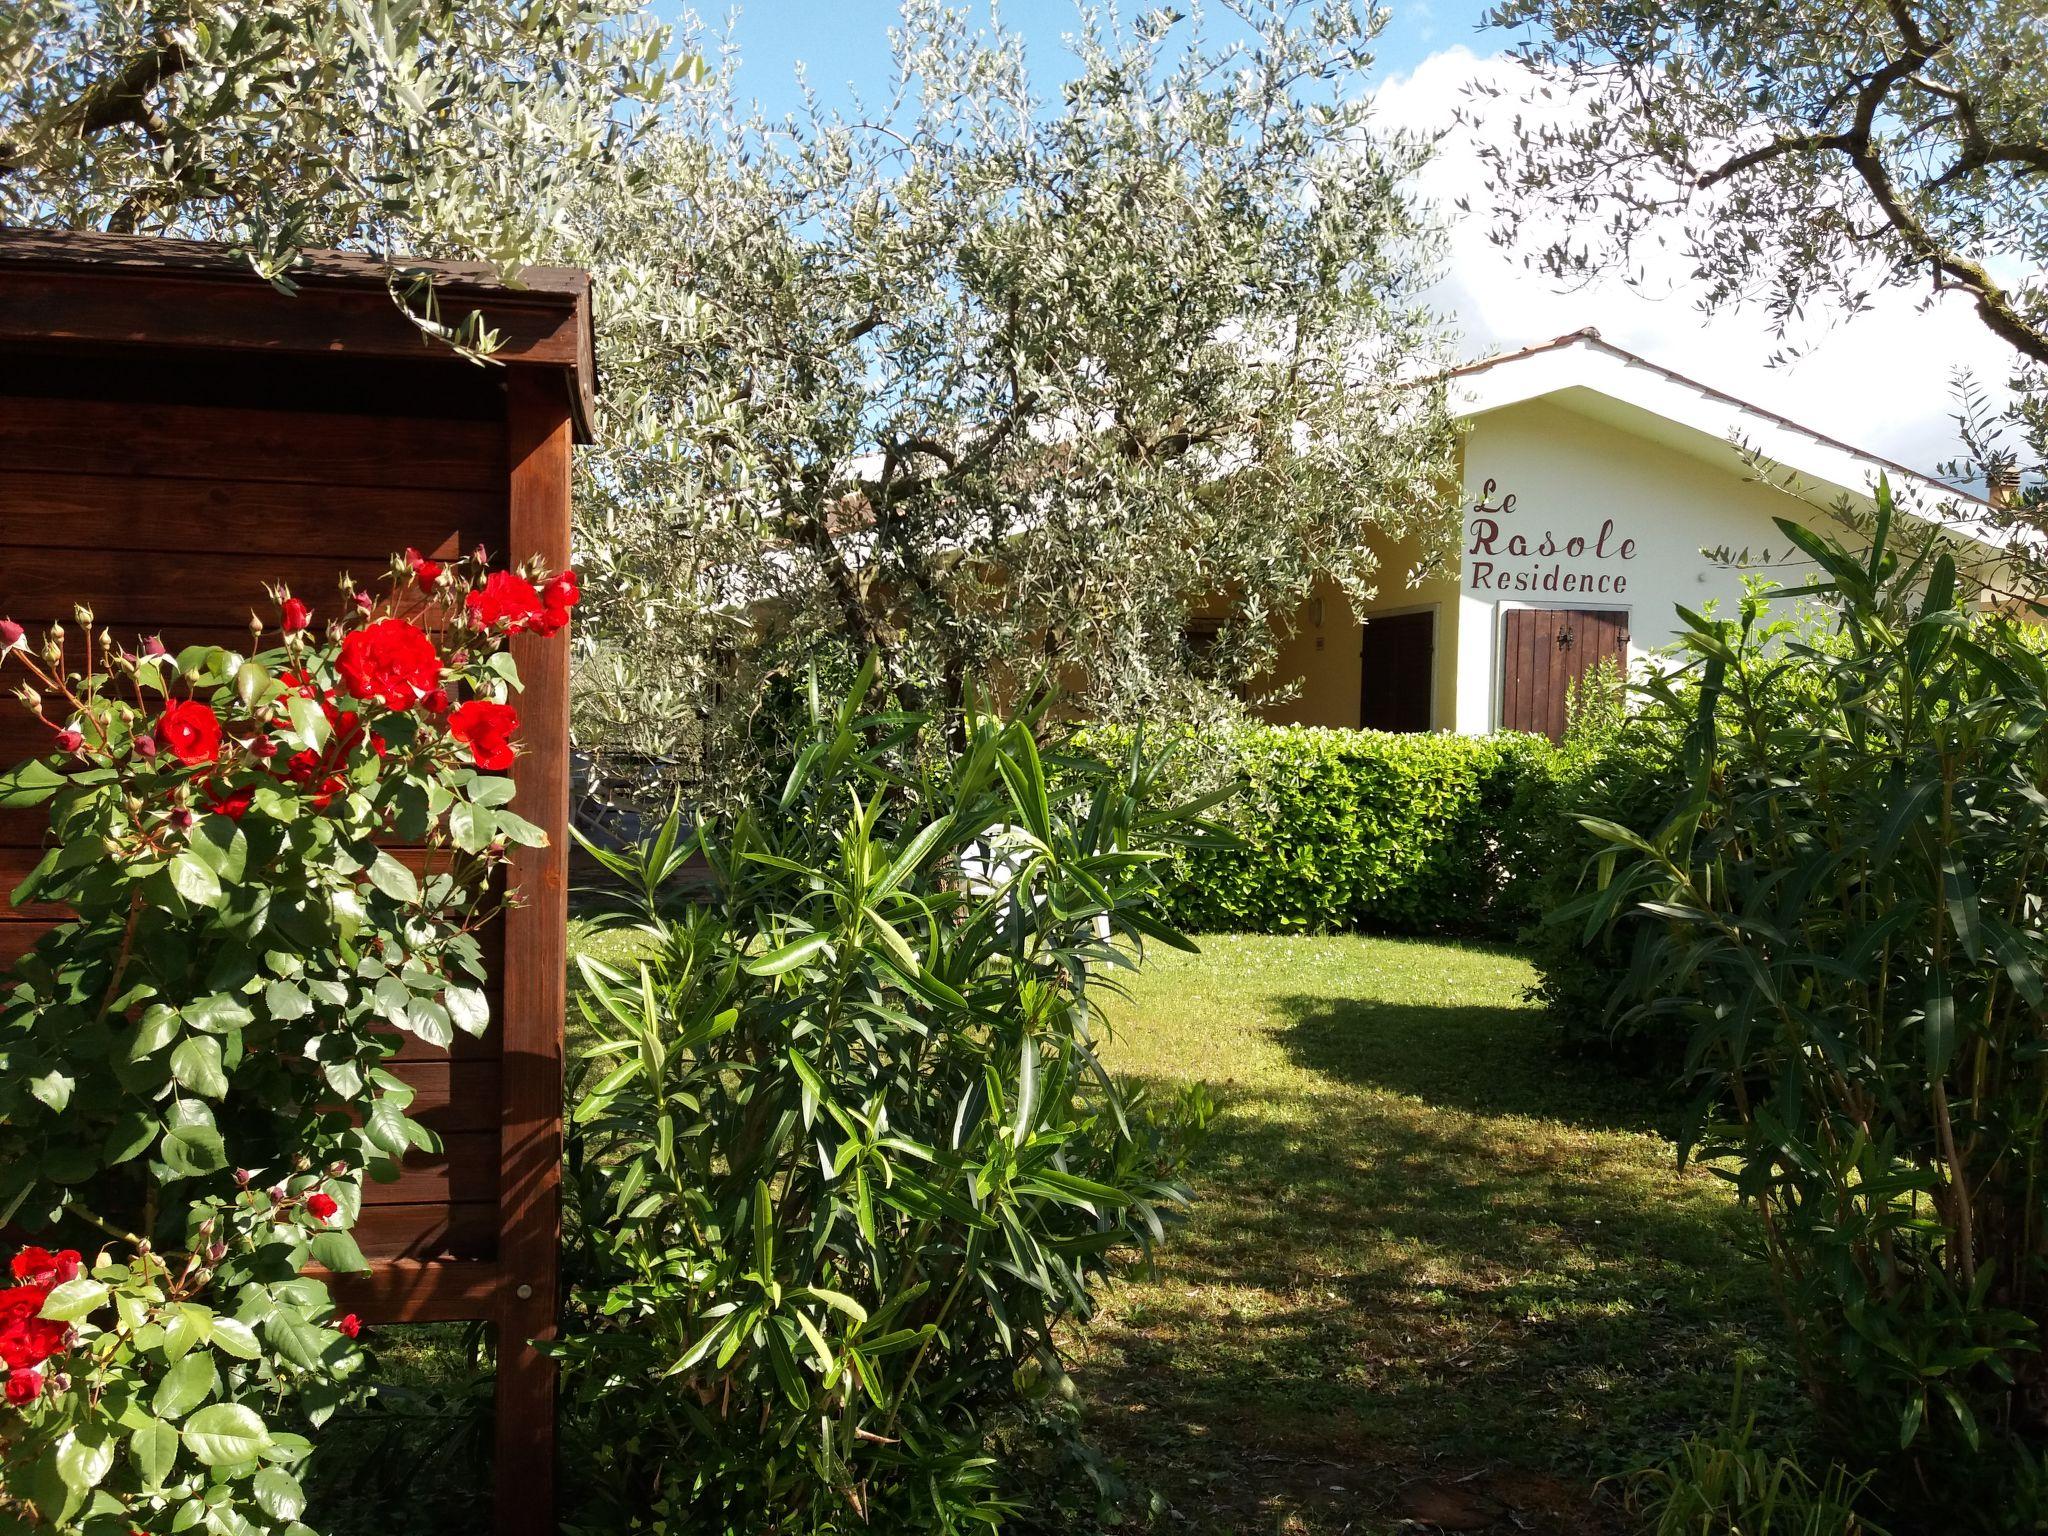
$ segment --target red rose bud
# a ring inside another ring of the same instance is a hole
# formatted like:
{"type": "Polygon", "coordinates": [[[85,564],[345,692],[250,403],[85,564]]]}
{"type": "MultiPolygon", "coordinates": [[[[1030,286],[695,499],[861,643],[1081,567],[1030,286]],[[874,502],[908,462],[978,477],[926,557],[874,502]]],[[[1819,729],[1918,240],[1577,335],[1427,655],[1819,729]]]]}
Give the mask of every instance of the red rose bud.
{"type": "Polygon", "coordinates": [[[258,736],[250,742],[249,751],[259,759],[268,759],[277,755],[279,749],[276,743],[266,736],[258,736]]]}
{"type": "Polygon", "coordinates": [[[246,1189],[253,1180],[254,1174],[246,1168],[236,1168],[233,1174],[234,1181],[238,1186],[246,1189]]]}
{"type": "Polygon", "coordinates": [[[282,605],[282,631],[287,634],[300,632],[308,628],[311,622],[311,612],[305,604],[296,598],[287,598],[282,605]]]}
{"type": "Polygon", "coordinates": [[[353,600],[358,608],[365,614],[372,612],[374,607],[374,601],[370,593],[358,589],[354,594],[353,600]]]}
{"type": "Polygon", "coordinates": [[[134,749],[137,755],[145,760],[153,759],[157,751],[157,744],[154,738],[148,735],[143,735],[134,738],[134,749]]]}
{"type": "Polygon", "coordinates": [[[71,753],[80,753],[84,743],[84,738],[81,732],[74,728],[67,727],[58,731],[56,737],[57,746],[63,751],[71,753]]]}
{"type": "Polygon", "coordinates": [[[314,1219],[324,1224],[331,1220],[338,1212],[340,1208],[338,1203],[332,1196],[322,1192],[317,1192],[305,1198],[305,1209],[314,1219]]]}
{"type": "Polygon", "coordinates": [[[208,1246],[206,1253],[209,1263],[218,1265],[226,1256],[228,1251],[226,1243],[217,1240],[208,1246]]]}
{"type": "Polygon", "coordinates": [[[172,812],[170,818],[172,824],[181,830],[189,830],[196,822],[197,818],[194,812],[187,808],[180,807],[172,812]]]}
{"type": "Polygon", "coordinates": [[[404,553],[404,558],[420,585],[431,587],[439,581],[443,573],[443,566],[438,562],[427,558],[414,548],[408,547],[404,553]]]}
{"type": "Polygon", "coordinates": [[[0,619],[0,654],[25,645],[25,629],[10,619],[0,619]]]}
{"type": "Polygon", "coordinates": [[[5,1395],[7,1403],[22,1408],[41,1397],[44,1386],[44,1378],[39,1368],[13,1369],[6,1378],[5,1395]]]}
{"type": "Polygon", "coordinates": [[[167,649],[159,636],[151,636],[144,641],[142,647],[142,655],[147,658],[161,657],[168,654],[167,649]]]}
{"type": "Polygon", "coordinates": [[[335,1329],[349,1339],[355,1339],[359,1337],[362,1325],[358,1316],[352,1313],[337,1320],[334,1325],[335,1329]]]}

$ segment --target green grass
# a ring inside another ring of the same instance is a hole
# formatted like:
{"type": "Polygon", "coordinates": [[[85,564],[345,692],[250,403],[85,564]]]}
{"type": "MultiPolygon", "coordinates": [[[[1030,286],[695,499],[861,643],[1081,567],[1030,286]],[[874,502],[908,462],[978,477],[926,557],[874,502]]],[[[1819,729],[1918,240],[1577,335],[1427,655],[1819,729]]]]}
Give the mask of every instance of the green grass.
{"type": "Polygon", "coordinates": [[[1615,1528],[1596,1480],[1667,1453],[1685,1433],[1724,1417],[1738,1360],[1766,1427],[1798,1439],[1802,1423],[1761,1269],[1745,1252],[1745,1219],[1710,1172],[1677,1172],[1662,1099],[1643,1085],[1554,1053],[1543,1015],[1523,997],[1533,973],[1511,952],[1450,943],[1363,938],[1218,937],[1198,956],[1158,955],[1113,1014],[1112,1067],[1164,1089],[1193,1078],[1209,1083],[1222,1110],[1194,1171],[1198,1206],[1165,1247],[1154,1274],[1117,1287],[1097,1324],[1073,1340],[1092,1435],[1168,1502],[1167,1528],[1204,1533],[1372,1533],[1433,1528],[1576,1532],[1615,1528]]]}

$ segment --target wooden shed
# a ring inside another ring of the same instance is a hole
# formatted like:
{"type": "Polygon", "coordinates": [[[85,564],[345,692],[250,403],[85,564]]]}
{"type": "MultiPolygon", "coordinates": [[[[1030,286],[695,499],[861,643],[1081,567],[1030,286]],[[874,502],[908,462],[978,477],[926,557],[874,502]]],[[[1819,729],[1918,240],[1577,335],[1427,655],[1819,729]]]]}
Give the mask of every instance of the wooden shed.
{"type": "MultiPolygon", "coordinates": [[[[81,600],[117,635],[160,634],[173,649],[200,639],[245,646],[249,609],[267,580],[309,595],[332,591],[343,570],[368,577],[405,546],[448,556],[481,544],[502,558],[568,564],[572,441],[588,441],[594,374],[588,281],[581,271],[530,270],[510,288],[479,267],[431,265],[445,316],[481,309],[504,342],[488,367],[468,362],[424,334],[395,309],[382,263],[352,255],[313,254],[295,274],[296,296],[279,293],[226,248],[127,237],[0,231],[0,612],[31,626],[69,617],[81,600]]],[[[336,1281],[336,1293],[371,1322],[484,1319],[498,1334],[497,1529],[538,1533],[555,1529],[552,1367],[529,1343],[553,1329],[557,1304],[569,753],[567,634],[513,641],[526,686],[516,808],[551,834],[549,848],[519,851],[511,871],[518,897],[497,934],[493,1024],[484,1038],[443,1053],[408,1044],[399,1070],[418,1087],[420,1117],[442,1134],[446,1155],[412,1160],[398,1183],[368,1187],[357,1235],[374,1272],[336,1281]]],[[[0,813],[0,895],[32,865],[45,828],[40,813],[0,813]]],[[[0,709],[0,761],[47,752],[44,729],[13,707],[0,709]]],[[[0,906],[0,964],[11,963],[54,917],[0,906]]]]}

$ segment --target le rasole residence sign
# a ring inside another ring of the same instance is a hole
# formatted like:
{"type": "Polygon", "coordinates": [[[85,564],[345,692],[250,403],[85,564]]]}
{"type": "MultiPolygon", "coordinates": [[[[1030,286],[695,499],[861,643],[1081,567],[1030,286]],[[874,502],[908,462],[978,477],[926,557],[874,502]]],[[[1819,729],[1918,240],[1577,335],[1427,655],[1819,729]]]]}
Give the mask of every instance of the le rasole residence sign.
{"type": "Polygon", "coordinates": [[[1614,518],[1604,518],[1596,535],[1562,535],[1552,528],[1515,527],[1516,494],[1509,492],[1495,499],[1497,483],[1489,478],[1471,512],[1465,558],[1465,578],[1473,592],[1596,595],[1624,595],[1627,591],[1626,563],[1636,559],[1637,541],[1616,534],[1614,518]]]}

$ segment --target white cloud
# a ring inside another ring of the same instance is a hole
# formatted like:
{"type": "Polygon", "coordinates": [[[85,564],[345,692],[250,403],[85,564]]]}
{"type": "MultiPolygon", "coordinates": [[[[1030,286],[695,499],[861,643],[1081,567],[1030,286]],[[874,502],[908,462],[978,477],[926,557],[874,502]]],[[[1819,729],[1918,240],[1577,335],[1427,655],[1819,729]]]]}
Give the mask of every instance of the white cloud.
{"type": "Polygon", "coordinates": [[[1420,180],[1420,189],[1452,222],[1449,268],[1434,299],[1463,328],[1467,356],[1524,346],[1590,325],[1615,344],[1826,434],[1930,473],[1958,453],[1949,376],[1956,366],[1971,367],[1984,387],[2002,400],[2014,354],[1983,327],[1969,303],[1952,294],[1923,309],[1919,291],[1878,293],[1869,311],[1834,323],[1817,319],[1793,337],[1803,355],[1773,367],[1770,358],[1784,349],[1760,307],[1701,314],[1682,255],[1649,266],[1641,289],[1611,278],[1569,291],[1524,265],[1521,252],[1493,245],[1487,193],[1472,134],[1506,135],[1521,104],[1522,67],[1503,55],[1481,57],[1461,46],[1428,56],[1410,73],[1392,78],[1375,93],[1382,124],[1431,131],[1450,127],[1461,106],[1479,119],[1477,128],[1455,127],[1420,180]],[[1476,78],[1508,87],[1504,97],[1474,102],[1465,89],[1476,78]],[[1458,213],[1459,198],[1469,201],[1471,213],[1458,213]]]}

